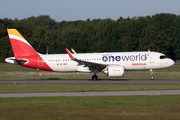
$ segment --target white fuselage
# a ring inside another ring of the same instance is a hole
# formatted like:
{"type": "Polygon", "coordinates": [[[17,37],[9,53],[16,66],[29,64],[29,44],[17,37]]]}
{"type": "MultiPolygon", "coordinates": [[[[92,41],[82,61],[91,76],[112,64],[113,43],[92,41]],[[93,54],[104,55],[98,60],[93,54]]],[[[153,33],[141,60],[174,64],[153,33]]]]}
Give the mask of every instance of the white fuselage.
{"type": "MultiPolygon", "coordinates": [[[[159,69],[169,67],[173,65],[174,65],[174,61],[169,58],[167,58],[164,54],[156,52],[110,52],[108,53],[83,53],[73,54],[74,57],[81,60],[95,63],[102,64],[106,64],[109,66],[124,66],[124,69],[127,70],[138,70],[155,69],[159,69]]],[[[85,65],[80,65],[75,61],[71,60],[68,55],[69,54],[55,54],[47,55],[49,54],[45,55],[40,55],[44,61],[45,62],[48,64],[53,71],[65,72],[68,71],[73,71],[88,72],[84,66],[85,65]]],[[[43,63],[38,63],[38,65],[43,66],[43,63]]]]}

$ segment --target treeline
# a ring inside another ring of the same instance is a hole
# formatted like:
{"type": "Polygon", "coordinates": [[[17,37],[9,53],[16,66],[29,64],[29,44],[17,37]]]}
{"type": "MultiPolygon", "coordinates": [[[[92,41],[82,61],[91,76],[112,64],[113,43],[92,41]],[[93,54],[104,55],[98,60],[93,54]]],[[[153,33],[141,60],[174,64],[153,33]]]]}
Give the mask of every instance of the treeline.
{"type": "Polygon", "coordinates": [[[161,52],[165,54],[169,57],[175,60],[180,59],[180,16],[172,14],[161,13],[152,16],[128,18],[120,18],[116,20],[106,19],[96,19],[92,20],[88,19],[85,21],[77,20],[79,21],[67,21],[57,22],[51,18],[47,15],[41,15],[37,17],[31,17],[24,19],[19,20],[17,19],[13,20],[9,19],[0,19],[0,62],[4,62],[4,58],[14,56],[8,36],[7,31],[8,28],[16,28],[31,45],[39,52],[45,54],[48,45],[48,54],[61,53],[66,53],[65,48],[74,48],[76,52],[80,53],[95,52],[110,52],[133,51],[146,51],[148,50],[161,52]]]}

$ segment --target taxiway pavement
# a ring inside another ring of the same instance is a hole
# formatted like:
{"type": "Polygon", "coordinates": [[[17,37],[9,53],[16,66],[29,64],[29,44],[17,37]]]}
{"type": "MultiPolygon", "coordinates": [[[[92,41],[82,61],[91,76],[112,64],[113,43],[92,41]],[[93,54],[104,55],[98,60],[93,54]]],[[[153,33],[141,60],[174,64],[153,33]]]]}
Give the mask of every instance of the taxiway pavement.
{"type": "MultiPolygon", "coordinates": [[[[26,84],[24,85],[39,84],[57,84],[66,85],[89,84],[125,84],[144,85],[152,85],[171,84],[180,84],[180,79],[157,79],[153,80],[145,79],[106,79],[104,80],[100,79],[96,81],[84,79],[0,79],[0,85],[9,84],[17,84],[21,85],[26,84]]],[[[107,96],[126,95],[165,95],[180,94],[180,90],[149,90],[147,91],[112,91],[94,92],[64,92],[46,93],[12,93],[0,94],[0,97],[38,97],[57,96],[107,96]]]]}
{"type": "Polygon", "coordinates": [[[180,94],[180,90],[151,90],[147,91],[111,91],[95,92],[63,92],[47,93],[12,93],[0,94],[0,98],[3,97],[41,97],[58,96],[114,96],[125,95],[123,96],[128,95],[171,95],[180,94]]]}

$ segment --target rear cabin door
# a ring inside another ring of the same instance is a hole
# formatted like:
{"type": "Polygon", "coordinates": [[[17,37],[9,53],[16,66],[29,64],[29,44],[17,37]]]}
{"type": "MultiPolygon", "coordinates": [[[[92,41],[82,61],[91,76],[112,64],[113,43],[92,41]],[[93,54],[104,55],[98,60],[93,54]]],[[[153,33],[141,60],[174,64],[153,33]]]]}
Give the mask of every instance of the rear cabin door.
{"type": "Polygon", "coordinates": [[[39,55],[38,57],[38,66],[43,66],[43,61],[41,57],[39,55]]]}

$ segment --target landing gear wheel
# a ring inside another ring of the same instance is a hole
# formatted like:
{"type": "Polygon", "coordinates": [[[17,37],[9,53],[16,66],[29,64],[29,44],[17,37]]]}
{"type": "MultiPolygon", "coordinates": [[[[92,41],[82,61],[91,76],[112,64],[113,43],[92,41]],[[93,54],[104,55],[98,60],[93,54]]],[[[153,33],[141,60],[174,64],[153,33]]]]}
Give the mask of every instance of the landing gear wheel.
{"type": "Polygon", "coordinates": [[[150,76],[150,79],[153,80],[154,78],[154,76],[150,76]]]}
{"type": "Polygon", "coordinates": [[[151,73],[150,79],[153,80],[154,78],[153,74],[153,70],[151,68],[150,71],[150,75],[151,73]]]}
{"type": "Polygon", "coordinates": [[[92,77],[92,81],[93,79],[94,81],[98,79],[98,76],[97,75],[93,75],[92,77]]]}

